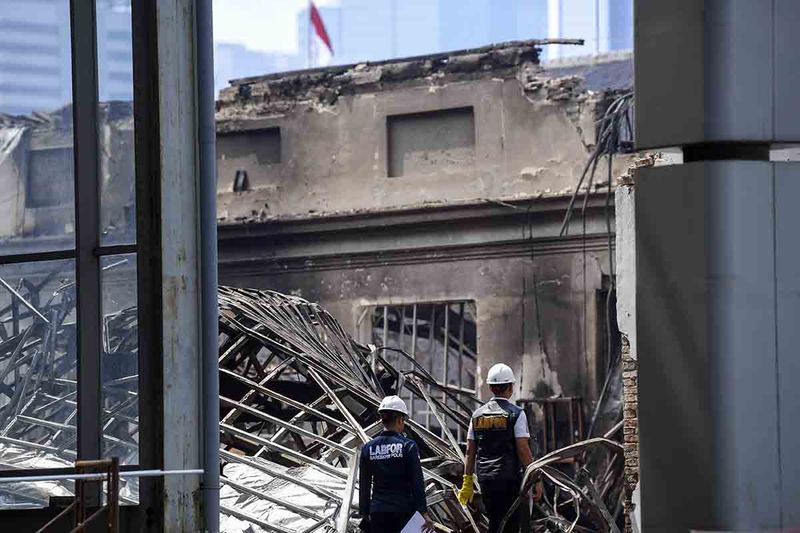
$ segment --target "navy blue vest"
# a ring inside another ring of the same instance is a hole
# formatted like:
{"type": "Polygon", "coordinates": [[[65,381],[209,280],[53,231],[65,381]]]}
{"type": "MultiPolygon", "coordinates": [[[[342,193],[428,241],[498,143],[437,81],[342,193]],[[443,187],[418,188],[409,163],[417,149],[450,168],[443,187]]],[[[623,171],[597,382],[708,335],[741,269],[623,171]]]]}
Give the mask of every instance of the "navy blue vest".
{"type": "Polygon", "coordinates": [[[490,481],[511,481],[518,482],[522,476],[520,464],[516,449],[516,441],[514,433],[514,427],[522,411],[519,407],[504,399],[494,399],[479,408],[473,413],[472,420],[473,431],[477,448],[476,461],[476,471],[479,482],[490,481]]]}

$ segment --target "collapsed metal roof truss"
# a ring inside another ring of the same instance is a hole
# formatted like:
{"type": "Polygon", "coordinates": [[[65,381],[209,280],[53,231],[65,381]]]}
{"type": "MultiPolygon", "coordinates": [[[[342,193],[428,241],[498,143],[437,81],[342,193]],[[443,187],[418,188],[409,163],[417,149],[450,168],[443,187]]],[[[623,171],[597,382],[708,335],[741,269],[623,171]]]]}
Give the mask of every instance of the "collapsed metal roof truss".
{"type": "MultiPolygon", "coordinates": [[[[477,507],[463,508],[454,498],[463,469],[463,451],[455,433],[464,434],[476,400],[459,386],[447,387],[403,351],[398,353],[406,370],[400,371],[384,357],[386,350],[354,341],[328,312],[312,302],[274,292],[220,287],[219,292],[220,316],[220,373],[222,489],[221,504],[223,530],[244,532],[347,531],[355,528],[357,462],[360,446],[381,429],[377,408],[383,395],[401,393],[423,403],[439,424],[434,432],[412,419],[407,426],[408,434],[419,444],[429,506],[435,521],[449,531],[483,531],[487,523],[477,507]]],[[[68,466],[75,460],[76,408],[75,360],[74,285],[68,282],[52,284],[55,275],[46,282],[21,282],[14,288],[13,305],[0,312],[0,466],[14,469],[68,466]],[[39,293],[47,285],[52,295],[44,300],[39,293]]],[[[620,500],[621,445],[605,439],[594,439],[549,454],[532,465],[525,482],[543,479],[553,488],[539,505],[535,530],[614,531],[620,500]],[[571,457],[577,461],[576,476],[568,475],[556,465],[571,457]],[[597,451],[609,456],[598,460],[597,451]]],[[[104,380],[103,435],[105,454],[120,456],[122,464],[136,464],[138,451],[137,378],[134,362],[136,357],[136,309],[132,308],[104,317],[104,362],[114,368],[113,379],[104,380]]],[[[74,487],[67,481],[0,484],[0,506],[45,506],[51,494],[70,495],[74,487]]],[[[122,503],[136,503],[137,495],[135,481],[123,486],[122,503]]]]}

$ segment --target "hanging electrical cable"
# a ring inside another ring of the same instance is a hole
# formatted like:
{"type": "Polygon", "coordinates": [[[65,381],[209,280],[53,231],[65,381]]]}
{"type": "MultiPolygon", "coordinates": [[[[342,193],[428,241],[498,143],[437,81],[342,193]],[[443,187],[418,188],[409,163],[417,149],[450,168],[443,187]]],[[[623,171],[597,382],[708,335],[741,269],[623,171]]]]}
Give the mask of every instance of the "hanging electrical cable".
{"type": "MultiPolygon", "coordinates": [[[[611,222],[611,201],[614,154],[630,152],[633,135],[631,118],[633,99],[633,93],[629,92],[615,97],[610,103],[597,123],[597,143],[585,166],[573,193],[562,223],[560,236],[568,234],[569,226],[576,201],[588,176],[581,210],[583,238],[586,239],[586,212],[599,163],[605,156],[607,164],[607,177],[605,201],[605,220],[607,240],[608,269],[609,283],[605,301],[605,335],[607,359],[606,376],[594,409],[587,435],[592,437],[603,407],[606,403],[610,382],[616,374],[614,370],[619,363],[619,357],[614,352],[612,324],[612,304],[615,287],[614,275],[613,234],[611,222]]],[[[584,253],[584,279],[586,266],[584,253]]],[[[586,288],[584,280],[584,293],[586,288]]]]}
{"type": "MultiPolygon", "coordinates": [[[[616,97],[610,104],[602,116],[597,122],[597,135],[598,141],[592,153],[586,163],[571,198],[558,236],[568,235],[568,227],[576,201],[591,167],[590,182],[593,182],[593,177],[596,171],[597,164],[602,157],[630,151],[630,140],[632,136],[630,117],[633,101],[633,93],[629,92],[616,97]]],[[[586,195],[590,193],[590,187],[586,187],[586,195]]]]}

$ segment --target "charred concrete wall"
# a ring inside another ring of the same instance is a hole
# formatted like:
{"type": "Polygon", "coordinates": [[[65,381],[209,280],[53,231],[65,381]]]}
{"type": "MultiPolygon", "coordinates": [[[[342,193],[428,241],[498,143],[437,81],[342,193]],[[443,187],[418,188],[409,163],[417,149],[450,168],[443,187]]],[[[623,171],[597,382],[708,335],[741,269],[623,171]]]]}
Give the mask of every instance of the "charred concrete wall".
{"type": "MultiPolygon", "coordinates": [[[[0,207],[11,214],[0,227],[0,238],[9,253],[16,246],[21,252],[37,247],[36,239],[72,241],[75,228],[72,108],[68,106],[49,114],[40,113],[30,117],[0,116],[0,207]]],[[[133,127],[132,106],[128,103],[114,102],[101,104],[99,126],[100,160],[101,230],[107,239],[128,240],[135,230],[135,197],[133,127]]]]}
{"type": "MultiPolygon", "coordinates": [[[[610,94],[587,88],[585,70],[572,66],[568,74],[539,67],[536,44],[529,42],[395,61],[304,71],[233,81],[218,101],[218,210],[220,226],[220,283],[273,289],[321,302],[353,333],[366,306],[474,300],[477,309],[478,381],[492,363],[505,360],[522,376],[519,393],[522,397],[579,396],[594,401],[605,376],[605,292],[610,286],[608,227],[613,227],[613,206],[605,208],[606,183],[593,184],[584,218],[577,211],[566,235],[559,234],[567,204],[595,141],[595,122],[610,94]]],[[[614,175],[628,164],[620,157],[614,175]]]]}
{"type": "Polygon", "coordinates": [[[602,273],[595,265],[605,263],[605,252],[594,250],[587,257],[588,273],[584,292],[580,254],[558,253],[541,257],[534,266],[528,257],[490,259],[485,258],[453,262],[446,261],[409,265],[386,264],[369,268],[342,268],[317,272],[300,272],[269,275],[223,270],[221,282],[235,286],[265,288],[292,293],[320,303],[340,320],[348,332],[356,332],[359,310],[372,305],[394,305],[406,303],[473,300],[477,308],[478,352],[478,379],[482,396],[490,393],[482,386],[486,371],[495,362],[506,362],[522,377],[518,393],[523,397],[578,396],[591,398],[596,396],[601,368],[597,359],[596,324],[583,324],[583,306],[585,293],[591,299],[602,287],[602,273]],[[590,343],[585,358],[583,344],[586,340],[590,343]],[[534,282],[539,290],[535,295],[534,282]]]}
{"type": "Polygon", "coordinates": [[[581,220],[573,223],[574,237],[555,239],[567,199],[558,198],[531,203],[470,205],[443,213],[438,208],[390,215],[354,216],[336,220],[319,220],[220,228],[220,282],[236,286],[270,288],[320,302],[336,316],[350,332],[356,333],[360,314],[367,306],[474,300],[477,310],[478,354],[478,385],[491,363],[504,360],[522,376],[519,392],[522,397],[576,396],[596,398],[605,376],[604,294],[609,278],[607,237],[601,232],[605,224],[603,198],[594,198],[587,209],[587,237],[580,234],[581,220]],[[539,221],[532,239],[525,223],[531,215],[539,221]]]}
{"type": "Polygon", "coordinates": [[[484,198],[510,198],[555,193],[575,185],[594,137],[596,112],[605,95],[580,89],[580,77],[558,77],[538,66],[535,46],[520,44],[455,55],[287,74],[235,81],[221,93],[218,109],[219,208],[223,223],[337,212],[381,209],[445,202],[473,201],[484,198]],[[234,192],[237,171],[248,173],[248,191],[234,192]]]}

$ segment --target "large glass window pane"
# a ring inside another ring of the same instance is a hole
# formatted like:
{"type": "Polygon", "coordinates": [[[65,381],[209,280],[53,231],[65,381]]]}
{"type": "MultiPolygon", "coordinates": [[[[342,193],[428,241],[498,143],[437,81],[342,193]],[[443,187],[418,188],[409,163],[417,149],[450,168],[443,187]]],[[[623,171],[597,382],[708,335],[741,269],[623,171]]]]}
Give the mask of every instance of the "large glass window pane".
{"type": "Polygon", "coordinates": [[[132,34],[131,27],[131,1],[119,0],[96,0],[97,22],[98,81],[99,103],[98,124],[100,151],[100,239],[102,245],[135,243],[135,197],[134,156],[133,92],[132,34]]]}
{"type": "MultiPolygon", "coordinates": [[[[33,469],[71,466],[76,457],[76,368],[77,362],[75,313],[76,297],[74,260],[61,260],[0,266],[0,469],[33,469]]],[[[0,507],[22,505],[47,505],[48,496],[60,494],[70,485],[52,482],[18,485],[0,484],[0,507]]]]}
{"type": "Polygon", "coordinates": [[[138,338],[136,254],[104,256],[101,261],[102,273],[102,344],[103,414],[102,424],[103,432],[103,457],[118,456],[122,465],[138,463],[138,338]]]}
{"type": "Polygon", "coordinates": [[[74,248],[75,217],[74,205],[73,145],[69,0],[54,0],[46,2],[31,2],[27,0],[0,0],[0,255],[74,248]]]}

